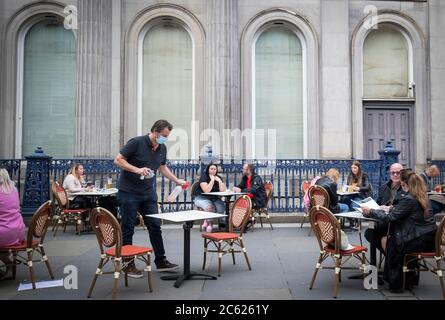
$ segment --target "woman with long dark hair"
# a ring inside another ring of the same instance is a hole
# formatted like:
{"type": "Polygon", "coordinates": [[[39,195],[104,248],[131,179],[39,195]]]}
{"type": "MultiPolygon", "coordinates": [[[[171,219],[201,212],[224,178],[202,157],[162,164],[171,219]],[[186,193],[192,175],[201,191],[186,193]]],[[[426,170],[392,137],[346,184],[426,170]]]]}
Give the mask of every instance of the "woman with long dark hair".
{"type": "MultiPolygon", "coordinates": [[[[218,168],[216,164],[209,164],[206,169],[205,172],[201,177],[199,181],[199,186],[196,191],[194,202],[195,206],[209,212],[224,213],[225,211],[225,204],[218,196],[206,195],[202,193],[217,192],[222,192],[226,191],[226,187],[222,179],[218,174],[218,168]]],[[[208,232],[212,232],[212,222],[207,220],[206,219],[201,227],[208,232]]]]}
{"type": "Polygon", "coordinates": [[[347,182],[346,182],[350,189],[350,191],[359,192],[357,195],[347,197],[343,197],[341,202],[347,204],[352,210],[356,207],[359,207],[351,200],[357,201],[357,202],[367,197],[371,196],[372,192],[372,187],[368,175],[362,171],[362,167],[360,161],[353,161],[351,166],[351,170],[347,178],[347,182]]]}
{"type": "MultiPolygon", "coordinates": [[[[401,177],[401,185],[404,191],[399,201],[392,207],[382,207],[378,210],[362,206],[363,214],[370,217],[386,222],[391,223],[390,232],[387,239],[382,241],[382,246],[385,251],[386,255],[384,274],[384,278],[389,284],[390,290],[397,292],[403,290],[402,286],[403,274],[403,258],[406,253],[419,252],[429,252],[434,251],[435,245],[435,240],[436,224],[433,217],[430,213],[428,199],[425,185],[421,177],[409,170],[402,170],[401,177]]],[[[418,282],[418,276],[413,273],[408,273],[405,289],[409,289],[418,282]]]]}

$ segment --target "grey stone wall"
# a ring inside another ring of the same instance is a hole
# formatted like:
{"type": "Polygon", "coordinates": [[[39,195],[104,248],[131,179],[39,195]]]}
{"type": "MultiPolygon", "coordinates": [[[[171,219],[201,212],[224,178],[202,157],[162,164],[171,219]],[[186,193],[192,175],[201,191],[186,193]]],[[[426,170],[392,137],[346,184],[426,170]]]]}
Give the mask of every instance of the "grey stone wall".
{"type": "MultiPolygon", "coordinates": [[[[307,142],[318,145],[310,152],[310,157],[345,158],[362,155],[363,133],[355,131],[357,121],[354,117],[354,74],[351,47],[354,33],[367,14],[363,10],[366,5],[374,5],[380,10],[399,13],[412,22],[425,45],[425,66],[416,66],[416,72],[422,74],[424,93],[424,101],[416,101],[416,117],[422,118],[416,121],[416,165],[422,165],[427,157],[445,160],[445,126],[445,86],[445,1],[431,0],[427,2],[394,1],[342,0],[174,0],[170,1],[124,0],[80,0],[58,2],[78,5],[80,22],[96,27],[94,33],[84,33],[82,27],[78,32],[78,44],[88,43],[88,47],[79,46],[78,54],[79,68],[85,63],[102,62],[95,73],[79,69],[78,76],[76,156],[114,156],[131,133],[125,132],[132,126],[126,119],[130,106],[124,90],[128,76],[124,73],[127,62],[125,37],[140,12],[151,6],[169,3],[183,8],[190,12],[203,29],[205,34],[202,89],[197,95],[197,108],[202,114],[201,128],[242,128],[242,95],[242,61],[240,47],[242,35],[251,20],[263,11],[275,8],[282,8],[299,14],[314,30],[318,44],[318,61],[317,70],[310,69],[306,72],[318,75],[318,88],[309,88],[319,101],[318,120],[308,129],[315,131],[317,140],[307,142]],[[99,42],[87,41],[93,37],[99,42]]],[[[14,121],[15,100],[13,90],[15,86],[7,83],[15,80],[15,76],[6,73],[9,63],[14,60],[7,57],[7,47],[12,45],[6,37],[6,31],[12,18],[34,1],[28,0],[0,0],[0,69],[1,73],[0,94],[0,157],[14,157],[15,132],[14,121]]],[[[221,150],[221,154],[228,156],[234,150],[221,150]]],[[[39,1],[43,6],[53,1],[39,1]]]]}

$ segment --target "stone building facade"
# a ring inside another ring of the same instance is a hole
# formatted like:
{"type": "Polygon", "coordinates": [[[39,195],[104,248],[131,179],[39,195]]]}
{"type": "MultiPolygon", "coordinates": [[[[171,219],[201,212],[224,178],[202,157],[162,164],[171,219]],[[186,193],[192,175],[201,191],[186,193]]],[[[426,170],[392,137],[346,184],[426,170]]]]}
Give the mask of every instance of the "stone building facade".
{"type": "Polygon", "coordinates": [[[374,158],[386,140],[392,140],[397,148],[402,149],[401,159],[408,166],[423,166],[428,158],[445,159],[445,18],[445,2],[439,0],[393,1],[343,0],[86,0],[50,1],[0,0],[0,158],[21,158],[38,146],[56,157],[111,157],[132,136],[146,133],[156,118],[166,117],[179,129],[175,134],[183,140],[171,145],[171,156],[178,158],[197,158],[206,144],[211,143],[216,154],[226,157],[266,157],[272,153],[261,154],[257,151],[268,141],[276,158],[374,158]],[[262,136],[254,130],[264,130],[262,136]]]}

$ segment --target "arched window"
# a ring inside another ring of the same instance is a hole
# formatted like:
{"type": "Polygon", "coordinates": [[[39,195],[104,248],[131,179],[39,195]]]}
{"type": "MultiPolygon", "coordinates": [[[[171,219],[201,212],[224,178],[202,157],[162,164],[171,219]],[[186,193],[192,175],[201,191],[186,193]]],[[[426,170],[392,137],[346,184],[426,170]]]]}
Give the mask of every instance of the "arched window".
{"type": "Polygon", "coordinates": [[[194,88],[193,63],[193,42],[187,30],[181,25],[170,19],[164,19],[147,28],[142,44],[142,76],[140,80],[142,87],[140,100],[141,106],[141,120],[140,134],[144,134],[150,131],[152,124],[159,119],[167,119],[174,127],[168,143],[169,151],[169,159],[190,158],[192,136],[191,131],[191,123],[194,118],[194,103],[193,92],[194,88]]]}
{"type": "Polygon", "coordinates": [[[22,112],[23,116],[21,130],[22,156],[32,154],[37,146],[41,146],[47,154],[56,157],[72,157],[74,153],[75,107],[76,57],[76,42],[73,32],[64,28],[61,22],[53,20],[44,20],[33,25],[26,34],[23,45],[23,97],[22,112]]]}
{"type": "Polygon", "coordinates": [[[254,111],[253,120],[255,132],[255,157],[272,156],[271,149],[276,140],[276,158],[302,158],[304,154],[303,94],[303,49],[299,38],[293,30],[279,25],[274,25],[262,31],[255,44],[254,59],[255,63],[253,80],[254,84],[254,111]],[[276,129],[276,138],[268,134],[267,129],[276,129]]]}
{"type": "Polygon", "coordinates": [[[390,24],[380,24],[376,30],[371,31],[365,40],[363,51],[363,98],[405,98],[409,96],[410,77],[409,62],[409,47],[408,42],[404,34],[397,27],[390,24]]]}

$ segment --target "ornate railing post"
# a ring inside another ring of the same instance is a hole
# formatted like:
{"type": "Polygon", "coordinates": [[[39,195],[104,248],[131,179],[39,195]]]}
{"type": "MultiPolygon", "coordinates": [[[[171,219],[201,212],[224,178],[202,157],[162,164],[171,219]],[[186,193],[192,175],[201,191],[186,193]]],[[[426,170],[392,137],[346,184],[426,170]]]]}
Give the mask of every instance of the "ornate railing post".
{"type": "Polygon", "coordinates": [[[395,149],[391,141],[388,141],[383,149],[378,151],[380,158],[382,161],[381,171],[380,178],[382,179],[381,182],[382,183],[389,180],[389,169],[392,164],[398,162],[398,155],[400,154],[400,150],[395,149]]]}
{"type": "Polygon", "coordinates": [[[205,155],[201,155],[200,158],[200,175],[202,176],[205,172],[206,167],[211,163],[219,164],[219,158],[215,157],[213,154],[212,146],[211,145],[207,145],[206,148],[207,150],[205,155]]]}
{"type": "Polygon", "coordinates": [[[25,181],[25,186],[22,207],[22,212],[26,213],[33,212],[44,202],[50,199],[49,169],[52,157],[47,156],[43,151],[41,147],[38,147],[35,151],[33,155],[27,156],[25,158],[27,162],[25,181]]]}

